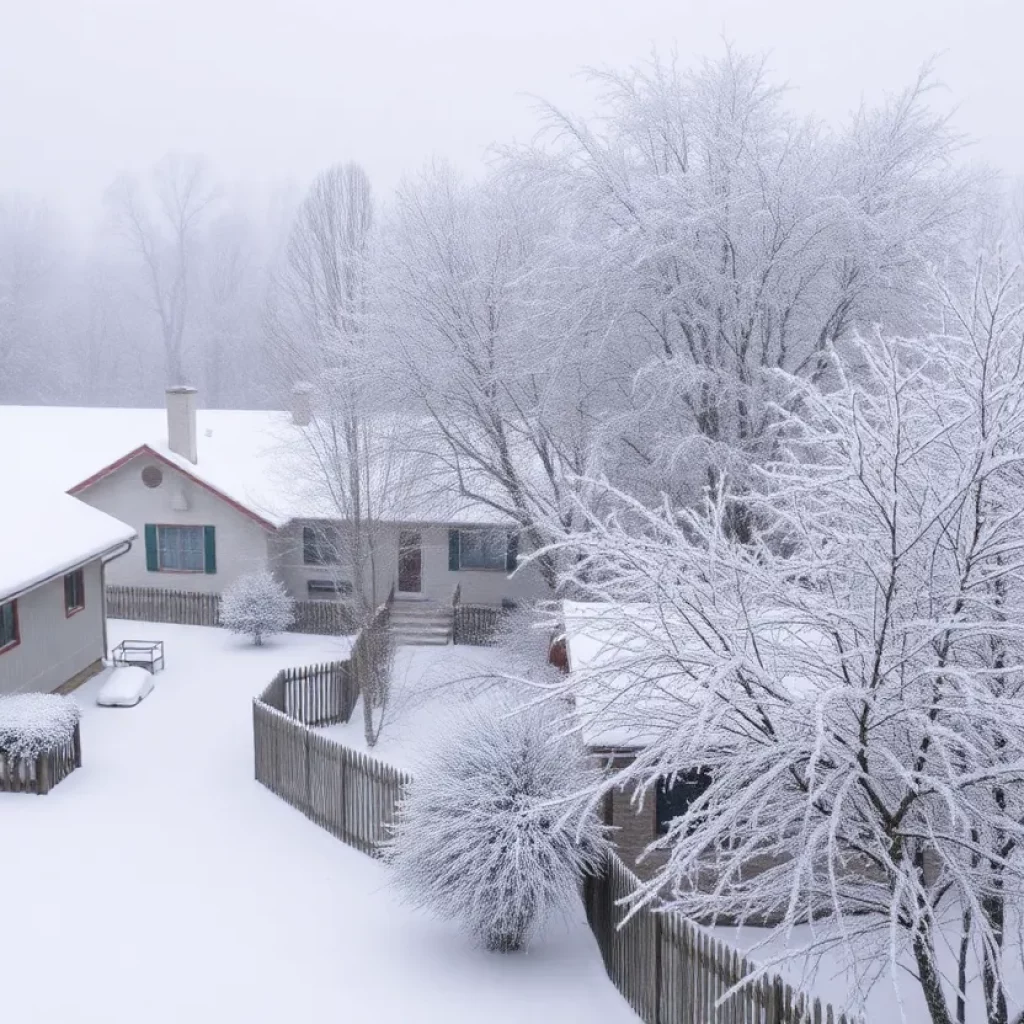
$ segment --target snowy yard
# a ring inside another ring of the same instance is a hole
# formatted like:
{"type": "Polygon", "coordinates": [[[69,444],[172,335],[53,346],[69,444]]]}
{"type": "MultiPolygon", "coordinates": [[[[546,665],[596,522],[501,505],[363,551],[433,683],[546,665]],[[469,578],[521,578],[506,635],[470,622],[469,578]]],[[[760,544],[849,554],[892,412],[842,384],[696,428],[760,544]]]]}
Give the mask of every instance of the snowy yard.
{"type": "Polygon", "coordinates": [[[353,749],[364,751],[398,768],[414,774],[418,762],[425,751],[438,742],[443,742],[453,706],[467,702],[490,700],[504,683],[493,683],[496,673],[509,670],[509,653],[504,649],[484,647],[450,645],[431,647],[402,646],[397,648],[392,675],[392,689],[380,739],[371,751],[365,744],[361,703],[357,705],[349,722],[326,728],[322,731],[353,749]]]}
{"type": "Polygon", "coordinates": [[[142,636],[165,639],[168,663],[153,693],[135,709],[100,708],[93,703],[103,677],[92,680],[75,694],[85,711],[82,724],[84,766],[45,798],[2,794],[5,930],[0,944],[6,1016],[39,1024],[72,1020],[92,1024],[323,1020],[465,1024],[549,1021],[621,1024],[637,1019],[605,976],[596,947],[581,918],[523,956],[501,957],[474,950],[450,927],[434,923],[394,903],[383,867],[327,834],[252,781],[251,699],[279,668],[344,657],[348,641],[288,634],[257,649],[221,630],[112,621],[111,642],[142,636]]]}

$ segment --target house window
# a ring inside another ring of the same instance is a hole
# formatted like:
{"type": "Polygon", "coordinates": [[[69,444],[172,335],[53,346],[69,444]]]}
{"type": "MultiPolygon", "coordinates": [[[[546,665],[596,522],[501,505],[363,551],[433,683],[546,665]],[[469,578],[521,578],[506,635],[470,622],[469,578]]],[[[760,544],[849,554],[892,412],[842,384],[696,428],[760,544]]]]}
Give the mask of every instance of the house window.
{"type": "Polygon", "coordinates": [[[506,570],[509,562],[510,537],[504,528],[479,528],[451,531],[456,535],[457,557],[456,569],[506,570]]]}
{"type": "Polygon", "coordinates": [[[312,526],[303,526],[303,563],[309,565],[331,565],[339,563],[339,552],[340,548],[337,528],[330,526],[316,527],[312,526]]]}
{"type": "Polygon", "coordinates": [[[66,616],[69,617],[84,608],[85,602],[84,571],[80,569],[64,576],[64,599],[66,616]]]}
{"type": "Polygon", "coordinates": [[[316,600],[333,599],[340,596],[349,596],[354,592],[350,581],[338,581],[318,579],[309,579],[307,583],[307,592],[310,599],[316,600]]]}
{"type": "Polygon", "coordinates": [[[204,548],[204,529],[200,526],[156,526],[158,571],[196,572],[204,572],[206,567],[204,548]]]}
{"type": "Polygon", "coordinates": [[[18,645],[20,641],[19,627],[16,601],[12,601],[5,604],[0,604],[0,654],[18,645]]]}
{"type": "Polygon", "coordinates": [[[695,769],[677,774],[670,779],[666,778],[659,780],[656,793],[656,817],[658,834],[667,833],[672,820],[685,814],[693,802],[697,800],[709,787],[712,781],[710,773],[703,769],[695,769]]]}

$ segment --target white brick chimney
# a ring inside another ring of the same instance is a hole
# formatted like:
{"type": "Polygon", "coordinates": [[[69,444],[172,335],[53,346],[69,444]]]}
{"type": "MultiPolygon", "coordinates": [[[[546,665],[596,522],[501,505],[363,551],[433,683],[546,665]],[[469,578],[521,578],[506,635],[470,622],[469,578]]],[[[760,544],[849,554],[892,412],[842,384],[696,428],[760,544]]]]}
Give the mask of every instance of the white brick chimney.
{"type": "Polygon", "coordinates": [[[188,386],[176,386],[166,389],[166,399],[168,438],[168,446],[170,450],[195,464],[197,460],[196,389],[188,386]]]}
{"type": "Polygon", "coordinates": [[[312,408],[312,387],[308,383],[298,382],[292,388],[292,423],[299,426],[308,426],[311,420],[312,408]]]}

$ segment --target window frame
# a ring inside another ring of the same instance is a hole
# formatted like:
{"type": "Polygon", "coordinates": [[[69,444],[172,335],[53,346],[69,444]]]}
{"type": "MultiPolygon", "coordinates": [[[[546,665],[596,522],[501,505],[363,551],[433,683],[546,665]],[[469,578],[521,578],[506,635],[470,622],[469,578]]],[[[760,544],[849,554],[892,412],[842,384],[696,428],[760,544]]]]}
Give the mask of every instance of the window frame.
{"type": "Polygon", "coordinates": [[[206,526],[202,525],[182,524],[166,524],[154,523],[155,530],[157,573],[198,575],[207,573],[206,545],[206,526]],[[167,568],[161,564],[161,551],[160,534],[162,530],[194,530],[199,532],[200,540],[200,549],[202,556],[202,566],[197,569],[189,569],[167,568]]]}
{"type": "Polygon", "coordinates": [[[84,568],[79,568],[65,575],[63,580],[64,588],[64,603],[65,617],[69,618],[85,609],[85,585],[84,568]],[[78,592],[79,604],[69,604],[69,583],[77,579],[78,583],[78,592]]]}
{"type": "Polygon", "coordinates": [[[9,606],[12,608],[13,638],[6,643],[0,646],[0,656],[19,646],[21,642],[20,625],[18,606],[18,598],[8,601],[0,602],[0,611],[9,606]]]}
{"type": "Polygon", "coordinates": [[[704,794],[712,782],[712,776],[706,768],[695,768],[675,773],[672,783],[668,784],[669,776],[663,776],[658,779],[654,801],[655,831],[657,835],[665,835],[669,830],[672,821],[681,816],[695,800],[704,794]],[[677,791],[683,788],[690,790],[684,797],[677,791]],[[679,799],[685,799],[682,811],[679,810],[679,799]],[[673,812],[666,815],[666,811],[673,812]]]}
{"type": "Polygon", "coordinates": [[[458,528],[459,566],[459,571],[501,572],[507,574],[509,537],[509,531],[504,527],[494,526],[496,527],[474,527],[458,528]],[[466,565],[463,561],[463,556],[465,549],[464,536],[472,534],[486,534],[500,535],[502,539],[502,544],[499,564],[491,565],[466,565]]]}
{"type": "Polygon", "coordinates": [[[314,566],[330,566],[340,564],[340,533],[337,526],[331,525],[321,527],[305,524],[302,527],[302,551],[303,565],[314,566]],[[329,532],[333,537],[333,542],[327,545],[328,553],[333,554],[333,558],[324,558],[325,541],[329,532]],[[311,552],[315,552],[316,557],[310,557],[311,552]]]}

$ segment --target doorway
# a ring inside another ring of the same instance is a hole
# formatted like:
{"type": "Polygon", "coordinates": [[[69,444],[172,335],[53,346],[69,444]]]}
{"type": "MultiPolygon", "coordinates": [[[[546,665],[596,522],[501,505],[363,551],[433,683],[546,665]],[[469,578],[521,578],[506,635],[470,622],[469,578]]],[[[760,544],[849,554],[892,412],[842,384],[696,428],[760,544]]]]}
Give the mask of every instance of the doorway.
{"type": "Polygon", "coordinates": [[[419,594],[422,590],[422,559],[421,536],[420,531],[413,531],[401,530],[399,534],[398,575],[398,592],[405,594],[419,594]]]}

